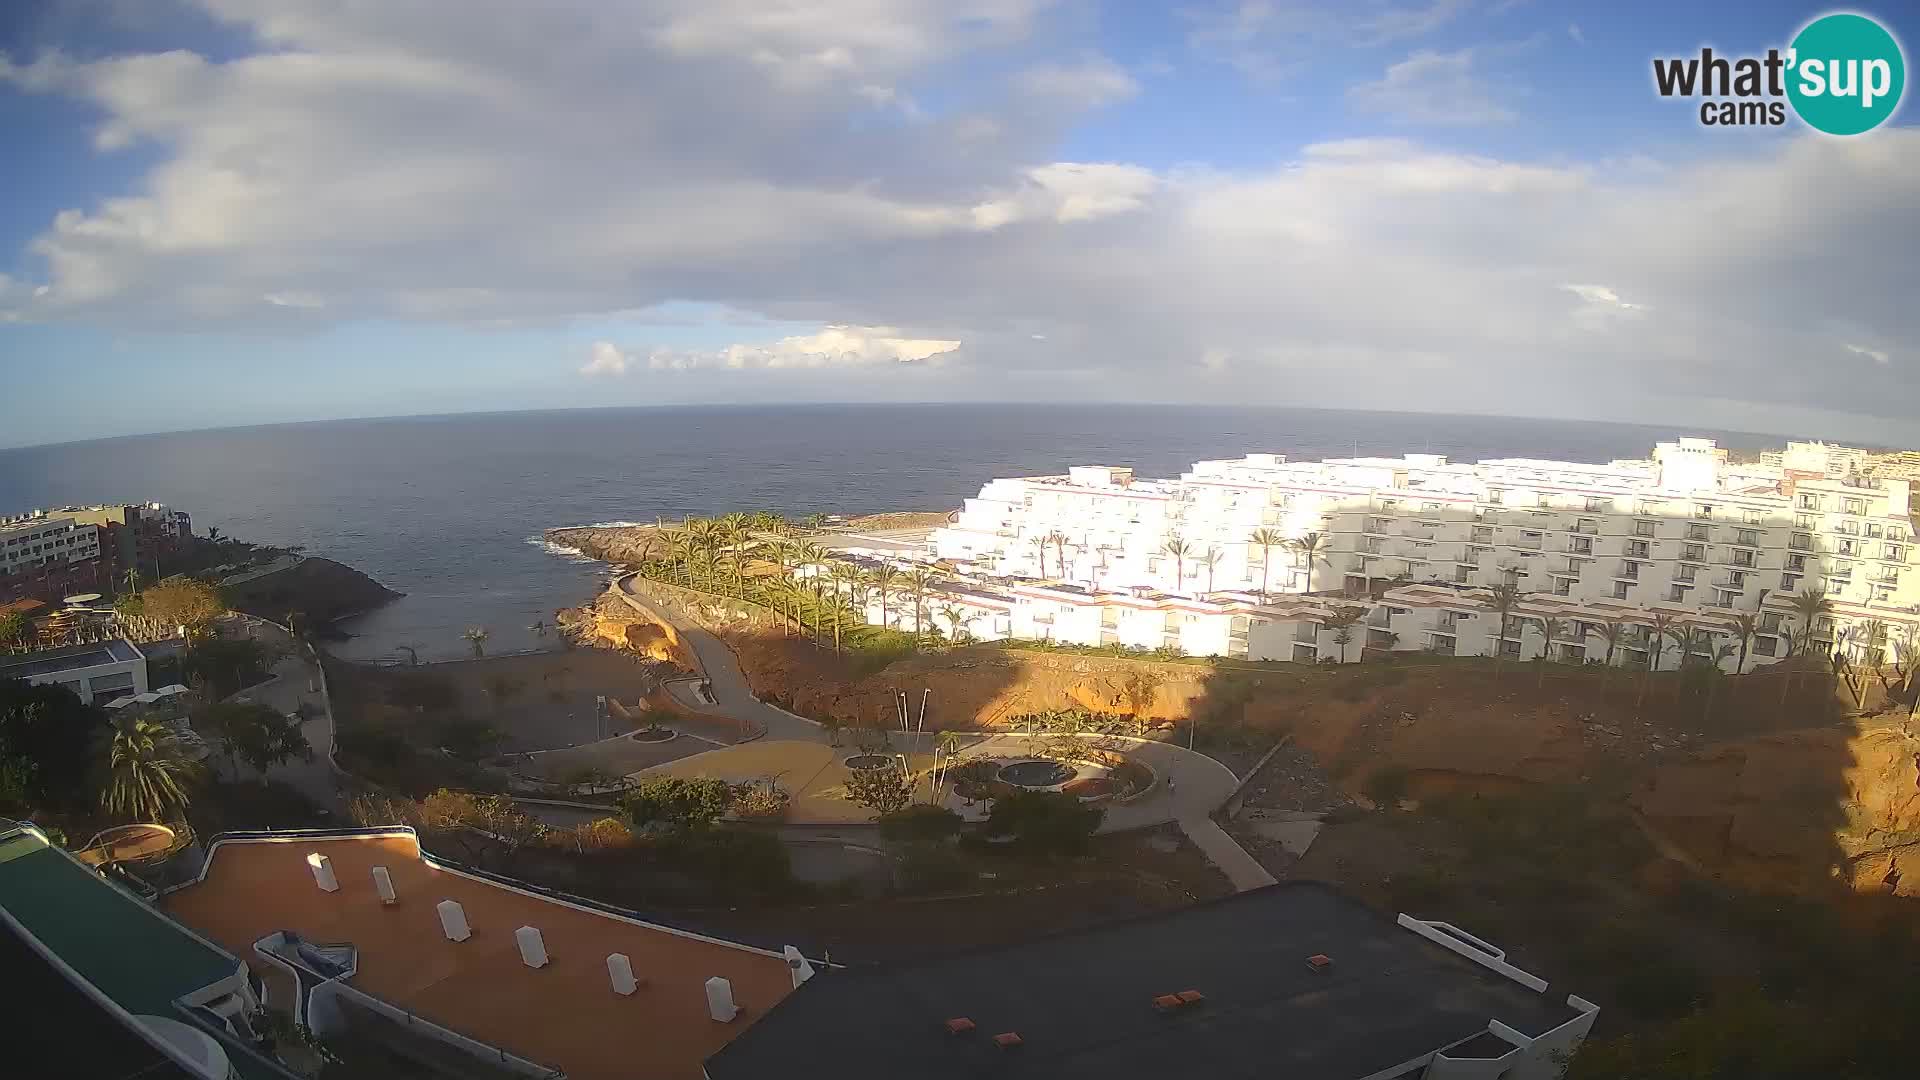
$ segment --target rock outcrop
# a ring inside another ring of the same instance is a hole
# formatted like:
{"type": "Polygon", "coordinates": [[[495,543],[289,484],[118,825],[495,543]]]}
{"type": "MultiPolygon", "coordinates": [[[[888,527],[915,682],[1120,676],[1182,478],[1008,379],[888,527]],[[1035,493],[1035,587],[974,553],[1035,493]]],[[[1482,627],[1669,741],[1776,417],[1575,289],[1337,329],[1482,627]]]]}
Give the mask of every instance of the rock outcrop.
{"type": "Polygon", "coordinates": [[[224,586],[222,590],[229,607],[276,622],[283,622],[289,612],[299,613],[314,627],[371,610],[403,596],[353,568],[326,558],[309,557],[290,567],[246,581],[224,586]]]}
{"type": "Polygon", "coordinates": [[[1703,867],[1747,887],[1808,892],[1836,879],[1855,891],[1920,896],[1920,742],[1889,726],[1798,730],[1712,745],[1690,759],[1656,767],[1635,792],[1631,803],[1651,827],[1703,867]]]}
{"type": "Polygon", "coordinates": [[[590,605],[578,608],[563,609],[556,613],[556,622],[562,631],[583,644],[599,645],[631,652],[656,660],[669,662],[685,670],[697,670],[697,662],[673,626],[653,619],[621,601],[617,596],[607,592],[590,605]]]}

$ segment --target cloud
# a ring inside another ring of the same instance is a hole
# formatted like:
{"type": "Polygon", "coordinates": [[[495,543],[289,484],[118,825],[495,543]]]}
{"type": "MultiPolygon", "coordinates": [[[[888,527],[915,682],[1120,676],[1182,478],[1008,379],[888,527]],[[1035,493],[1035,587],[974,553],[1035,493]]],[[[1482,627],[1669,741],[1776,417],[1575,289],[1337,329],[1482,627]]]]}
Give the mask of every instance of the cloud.
{"type": "Polygon", "coordinates": [[[1585,44],[1586,40],[1584,33],[1580,26],[1576,23],[1570,23],[1567,27],[1567,32],[1570,38],[1577,44],[1585,44]]]}
{"type": "Polygon", "coordinates": [[[1890,356],[1886,351],[1873,349],[1850,343],[1846,343],[1843,348],[1852,353],[1869,358],[1879,365],[1886,366],[1890,364],[1890,356]]]}
{"type": "Polygon", "coordinates": [[[1456,19],[1472,6],[1472,0],[1437,0],[1408,4],[1369,0],[1337,5],[1312,4],[1298,0],[1224,0],[1216,3],[1178,9],[1188,25],[1187,45],[1198,54],[1229,65],[1256,82],[1274,83],[1300,74],[1330,49],[1376,46],[1428,36],[1456,19]]]}
{"type": "Polygon", "coordinates": [[[1071,65],[1042,65],[1027,69],[1016,78],[1016,84],[1024,95],[1081,108],[1093,108],[1134,97],[1140,90],[1139,82],[1108,58],[1095,56],[1071,65]]]}
{"type": "MultiPolygon", "coordinates": [[[[1278,149],[1275,163],[1237,169],[1061,159],[1078,105],[1030,98],[1019,84],[1049,53],[1041,5],[1003,0],[964,20],[937,0],[831,0],[797,13],[759,3],[472,0],[454,22],[405,5],[208,0],[261,50],[228,60],[185,53],[11,57],[0,81],[79,100],[97,113],[96,143],[137,147],[145,172],[119,192],[60,213],[7,266],[0,318],[121,328],[271,329],[385,322],[553,327],[681,302],[825,330],[785,339],[740,330],[707,351],[606,343],[577,362],[633,386],[658,357],[690,398],[742,394],[727,368],[801,368],[792,377],[843,401],[910,384],[920,398],[1069,395],[1073,400],[1177,400],[1627,417],[1750,430],[1742,414],[1825,424],[1834,416],[1905,417],[1920,391],[1914,365],[1856,361],[1844,380],[1805,362],[1850,341],[1896,357],[1920,348],[1920,309],[1903,295],[1920,201],[1920,129],[1890,126],[1866,138],[1717,139],[1660,159],[1475,153],[1418,139],[1348,139],[1278,149]],[[989,91],[959,99],[936,91],[961,68],[997,72],[989,91]],[[883,102],[919,100],[918,118],[883,102]]],[[[1245,4],[1256,50],[1296,23],[1310,42],[1358,40],[1351,17],[1245,4]]],[[[1480,78],[1482,53],[1418,52],[1429,74],[1480,78]]]]}
{"type": "Polygon", "coordinates": [[[314,310],[325,307],[325,298],[313,293],[293,291],[289,292],[275,292],[266,294],[261,298],[265,303],[279,307],[314,310]]]}
{"type": "Polygon", "coordinates": [[[896,328],[831,325],[814,334],[790,336],[765,344],[740,343],[713,350],[693,350],[658,347],[632,354],[607,341],[593,343],[588,363],[580,369],[583,375],[621,375],[641,367],[658,371],[680,371],[703,368],[744,369],[823,368],[940,363],[943,357],[961,348],[961,340],[902,337],[896,328]]]}
{"type": "Polygon", "coordinates": [[[580,368],[580,373],[588,377],[601,376],[617,376],[626,374],[630,364],[630,358],[611,342],[599,341],[590,345],[588,362],[580,368]]]}
{"type": "Polygon", "coordinates": [[[1447,125],[1481,125],[1513,121],[1516,113],[1506,104],[1517,92],[1489,78],[1479,69],[1476,49],[1465,48],[1452,52],[1419,51],[1388,67],[1380,79],[1355,85],[1348,90],[1349,100],[1364,111],[1382,113],[1401,123],[1447,125]]]}

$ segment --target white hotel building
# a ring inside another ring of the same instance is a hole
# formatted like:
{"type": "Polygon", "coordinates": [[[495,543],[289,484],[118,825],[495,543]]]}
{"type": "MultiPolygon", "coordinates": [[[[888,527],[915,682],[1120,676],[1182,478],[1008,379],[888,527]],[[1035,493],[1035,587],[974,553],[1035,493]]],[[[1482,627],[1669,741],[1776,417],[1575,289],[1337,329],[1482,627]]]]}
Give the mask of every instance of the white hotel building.
{"type": "MultiPolygon", "coordinates": [[[[1592,464],[1524,459],[1455,463],[1435,454],[1293,462],[1273,453],[1197,463],[1178,479],[1146,480],[1121,467],[1072,467],[1064,475],[994,479],[928,539],[926,556],[949,568],[949,580],[927,597],[932,625],[948,630],[942,608],[959,606],[971,635],[1159,648],[1261,660],[1358,660],[1368,649],[1536,657],[1575,661],[1605,656],[1597,629],[1611,620],[1646,629],[1659,612],[1715,633],[1738,648],[1733,615],[1753,612],[1761,627],[1748,649],[1747,668],[1785,656],[1795,594],[1824,587],[1834,611],[1816,627],[1815,640],[1829,648],[1849,626],[1878,620],[1895,640],[1920,623],[1920,581],[1908,568],[1914,533],[1907,480],[1837,476],[1822,444],[1791,444],[1779,464],[1732,465],[1711,440],[1685,438],[1657,445],[1649,459],[1592,464]],[[1512,582],[1525,593],[1503,639],[1485,587],[1512,582]],[[1292,541],[1313,532],[1322,538],[1311,564],[1293,547],[1263,548],[1250,537],[1264,528],[1292,541]],[[1337,646],[1325,624],[1341,606],[1367,609],[1348,647],[1337,646]],[[1542,620],[1565,621],[1551,643],[1542,634],[1542,620]],[[1177,540],[1188,552],[1178,559],[1166,549],[1177,540]]],[[[1650,643],[1644,633],[1619,647],[1615,663],[1646,664],[1650,643]]],[[[913,601],[890,603],[890,623],[911,626],[913,601]]],[[[1679,666],[1679,649],[1662,645],[1661,667],[1679,666]]]]}

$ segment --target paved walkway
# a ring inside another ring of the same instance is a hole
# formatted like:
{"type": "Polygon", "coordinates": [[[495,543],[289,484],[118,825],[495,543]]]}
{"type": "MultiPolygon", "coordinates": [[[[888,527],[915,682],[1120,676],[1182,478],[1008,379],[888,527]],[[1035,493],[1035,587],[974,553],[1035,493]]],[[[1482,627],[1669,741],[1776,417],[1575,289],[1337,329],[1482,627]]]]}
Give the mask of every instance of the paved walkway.
{"type": "MultiPolygon", "coordinates": [[[[685,618],[636,596],[631,589],[633,574],[616,578],[613,588],[634,610],[674,627],[702,667],[715,702],[700,701],[688,683],[669,688],[677,700],[693,711],[751,721],[764,727],[767,736],[759,743],[705,753],[655,767],[663,773],[720,775],[741,779],[785,772],[779,757],[783,742],[796,753],[788,768],[798,763],[810,789],[835,772],[845,774],[836,759],[853,751],[840,748],[824,763],[792,743],[826,744],[828,734],[816,723],[775,708],[754,697],[732,650],[719,638],[685,618]]],[[[1226,800],[1238,782],[1231,770],[1213,758],[1166,742],[1116,737],[1129,745],[1129,751],[1154,770],[1160,781],[1148,795],[1130,803],[1107,806],[1102,832],[1115,832],[1175,822],[1240,890],[1274,883],[1275,879],[1208,816],[1226,800]]],[[[816,809],[821,823],[863,820],[872,816],[842,802],[837,813],[822,800],[810,800],[797,790],[792,820],[809,821],[808,808],[816,809]]],[[[1018,754],[1024,735],[978,735],[962,752],[1018,754]]],[[[915,757],[931,749],[934,732],[920,737],[895,733],[896,750],[915,757]]]]}
{"type": "Polygon", "coordinates": [[[1276,879],[1209,816],[1181,816],[1177,823],[1186,835],[1218,869],[1224,873],[1237,891],[1244,891],[1275,884],[1276,879]]]}
{"type": "Polygon", "coordinates": [[[769,705],[754,697],[731,649],[716,636],[688,620],[635,595],[631,590],[632,574],[616,579],[615,588],[624,601],[638,612],[672,626],[693,653],[709,682],[714,701],[711,705],[697,697],[688,683],[669,684],[669,692],[684,706],[696,712],[750,722],[761,727],[769,740],[825,741],[820,725],[769,705]]]}
{"type": "MultiPolygon", "coordinates": [[[[238,692],[226,700],[264,703],[282,714],[293,714],[303,704],[310,707],[311,716],[302,723],[302,732],[314,752],[311,761],[295,759],[268,769],[266,777],[293,786],[329,814],[343,813],[345,805],[326,757],[334,740],[334,721],[317,673],[304,647],[282,628],[265,620],[242,618],[246,635],[286,654],[273,667],[271,680],[238,692]]],[[[259,779],[261,774],[247,765],[228,760],[222,766],[231,774],[235,769],[242,779],[259,779]]],[[[216,755],[224,755],[210,738],[216,755]]]]}

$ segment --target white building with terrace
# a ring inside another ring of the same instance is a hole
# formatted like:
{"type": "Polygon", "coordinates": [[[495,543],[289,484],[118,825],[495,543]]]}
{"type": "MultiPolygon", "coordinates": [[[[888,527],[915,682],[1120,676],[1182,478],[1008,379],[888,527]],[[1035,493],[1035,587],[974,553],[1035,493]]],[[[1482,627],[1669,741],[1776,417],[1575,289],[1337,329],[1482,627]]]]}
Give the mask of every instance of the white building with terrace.
{"type": "MultiPolygon", "coordinates": [[[[1678,648],[1647,647],[1646,632],[1668,621],[1683,621],[1727,644],[1751,614],[1756,634],[1719,662],[1728,669],[1780,659],[1797,633],[1795,601],[1816,589],[1830,602],[1806,639],[1822,652],[1841,646],[1864,658],[1920,631],[1920,582],[1909,568],[1914,528],[1907,480],[1835,472],[1819,444],[1791,444],[1778,463],[1735,464],[1711,439],[1683,438],[1655,445],[1648,458],[1591,463],[1506,458],[1459,464],[1434,453],[1292,462],[1275,453],[1198,462],[1176,479],[1143,479],[1121,466],[1073,466],[1060,475],[992,479],[926,542],[941,578],[927,589],[921,624],[949,634],[956,619],[970,637],[1036,639],[1273,660],[1357,660],[1370,648],[1576,659],[1602,659],[1597,634],[1611,621],[1629,628],[1609,645],[1616,663],[1681,664],[1678,648]],[[1505,637],[1485,623],[1494,585],[1521,591],[1505,637]],[[1338,649],[1328,640],[1349,607],[1364,608],[1354,642],[1338,649]]],[[[866,595],[867,621],[911,628],[916,600],[894,591],[885,603],[866,595]]]]}

